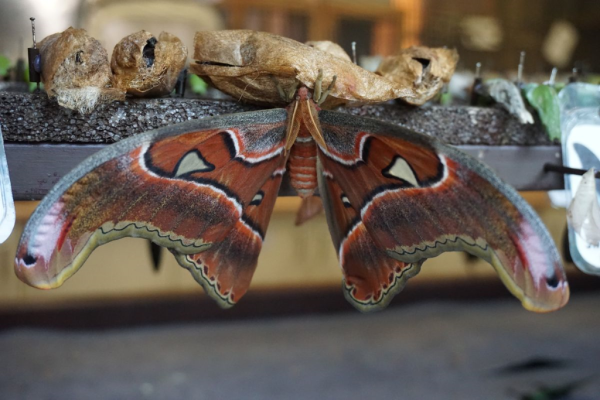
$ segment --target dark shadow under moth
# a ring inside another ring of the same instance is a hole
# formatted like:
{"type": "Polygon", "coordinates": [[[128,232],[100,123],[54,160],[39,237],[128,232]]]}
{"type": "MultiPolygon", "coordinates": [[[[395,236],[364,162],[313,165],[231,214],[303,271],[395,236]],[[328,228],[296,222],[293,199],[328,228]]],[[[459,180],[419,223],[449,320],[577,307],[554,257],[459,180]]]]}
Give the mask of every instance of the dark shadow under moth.
{"type": "MultiPolygon", "coordinates": [[[[124,237],[142,237],[167,248],[221,306],[230,307],[244,295],[251,281],[282,178],[295,151],[288,152],[289,108],[250,112],[192,121],[155,130],[123,140],[90,157],[62,179],[42,201],[25,227],[16,255],[16,274],[25,282],[37,288],[56,288],[76,272],[97,246],[124,237]]],[[[529,311],[553,311],[568,302],[569,290],[559,255],[549,234],[530,206],[484,164],[435,139],[391,124],[329,111],[318,111],[318,116],[308,113],[308,119],[317,117],[321,136],[310,173],[315,172],[333,241],[344,275],[343,287],[346,298],[362,312],[384,308],[412,276],[418,273],[424,260],[448,251],[464,251],[487,260],[495,269],[504,283],[529,311]]],[[[297,141],[309,142],[307,128],[301,120],[297,141]]]]}

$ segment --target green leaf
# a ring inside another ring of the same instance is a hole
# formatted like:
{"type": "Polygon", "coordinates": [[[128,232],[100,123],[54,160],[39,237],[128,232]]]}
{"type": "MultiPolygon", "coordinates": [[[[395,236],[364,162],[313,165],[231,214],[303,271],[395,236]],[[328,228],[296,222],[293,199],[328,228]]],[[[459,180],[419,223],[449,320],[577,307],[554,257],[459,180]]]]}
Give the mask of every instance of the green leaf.
{"type": "Polygon", "coordinates": [[[545,128],[548,135],[551,140],[560,140],[561,136],[560,121],[560,108],[556,90],[553,86],[547,85],[542,85],[528,84],[524,89],[526,97],[531,106],[537,111],[541,121],[545,128]]]}
{"type": "MultiPolygon", "coordinates": [[[[29,91],[32,92],[36,90],[37,88],[37,83],[31,82],[28,83],[29,87],[29,91]]],[[[43,83],[40,82],[40,90],[44,90],[44,86],[43,83]]]]}
{"type": "Polygon", "coordinates": [[[447,92],[442,93],[440,99],[440,105],[447,106],[451,105],[452,103],[452,95],[449,91],[445,91],[447,92]]]}
{"type": "Polygon", "coordinates": [[[4,76],[8,73],[8,69],[9,69],[11,64],[9,59],[6,57],[2,55],[0,55],[0,76],[4,76]]]}
{"type": "Polygon", "coordinates": [[[554,86],[556,90],[557,93],[561,93],[559,92],[562,91],[567,84],[567,82],[556,82],[554,86]]]}
{"type": "Polygon", "coordinates": [[[200,95],[205,94],[207,90],[207,83],[198,76],[193,74],[189,74],[191,75],[188,75],[188,80],[190,87],[193,93],[200,94],[200,95]]]}

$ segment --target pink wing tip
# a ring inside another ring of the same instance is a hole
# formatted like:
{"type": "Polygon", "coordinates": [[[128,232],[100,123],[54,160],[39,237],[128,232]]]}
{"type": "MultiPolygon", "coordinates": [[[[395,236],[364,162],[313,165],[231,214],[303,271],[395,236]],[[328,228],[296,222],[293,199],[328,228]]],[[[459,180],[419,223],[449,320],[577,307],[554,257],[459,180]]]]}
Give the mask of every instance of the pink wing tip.
{"type": "Polygon", "coordinates": [[[47,275],[44,272],[45,269],[43,260],[28,253],[25,247],[20,247],[20,248],[15,259],[15,274],[21,281],[31,286],[45,289],[50,287],[47,284],[47,280],[39,277],[47,275]]]}

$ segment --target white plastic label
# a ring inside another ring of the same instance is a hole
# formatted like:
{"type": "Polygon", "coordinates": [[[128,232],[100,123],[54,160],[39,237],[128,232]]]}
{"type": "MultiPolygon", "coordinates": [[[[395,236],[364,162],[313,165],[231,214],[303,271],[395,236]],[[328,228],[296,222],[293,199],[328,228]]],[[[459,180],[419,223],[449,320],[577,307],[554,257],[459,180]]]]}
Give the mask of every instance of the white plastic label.
{"type": "Polygon", "coordinates": [[[0,243],[4,242],[11,234],[15,224],[15,211],[9,175],[7,162],[1,128],[0,129],[0,243]]]}

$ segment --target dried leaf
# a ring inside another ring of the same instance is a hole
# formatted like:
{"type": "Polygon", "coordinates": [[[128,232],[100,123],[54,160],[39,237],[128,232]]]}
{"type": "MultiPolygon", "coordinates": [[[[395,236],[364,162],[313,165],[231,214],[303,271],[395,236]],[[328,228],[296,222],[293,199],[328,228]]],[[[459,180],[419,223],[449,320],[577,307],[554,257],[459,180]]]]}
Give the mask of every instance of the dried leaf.
{"type": "Polygon", "coordinates": [[[323,69],[323,84],[326,88],[336,75],[337,80],[323,107],[328,108],[353,102],[366,103],[375,103],[397,98],[409,99],[415,97],[413,87],[395,83],[383,77],[367,71],[351,62],[351,61],[290,39],[267,33],[244,30],[217,31],[196,32],[194,62],[190,67],[191,72],[210,82],[217,88],[239,100],[262,105],[285,105],[285,101],[280,97],[273,77],[289,92],[298,82],[312,89],[317,78],[319,69],[323,69]]]}
{"type": "Polygon", "coordinates": [[[567,214],[567,218],[569,223],[576,233],[590,245],[597,246],[600,244],[600,207],[597,194],[595,173],[596,171],[592,168],[584,174],[580,182],[575,195],[569,207],[567,214]]]}
{"type": "Polygon", "coordinates": [[[320,50],[331,54],[339,58],[352,62],[352,60],[348,54],[347,54],[343,48],[336,43],[329,41],[309,41],[305,44],[320,50]]]}
{"type": "Polygon", "coordinates": [[[112,54],[111,67],[114,74],[114,82],[115,86],[137,97],[157,97],[169,94],[173,91],[179,74],[185,66],[187,58],[187,49],[179,38],[167,32],[162,32],[157,40],[150,32],[143,30],[123,38],[115,47],[112,54]]]}
{"type": "Polygon", "coordinates": [[[384,58],[375,73],[384,77],[403,87],[410,87],[414,90],[411,95],[401,99],[411,104],[420,105],[433,98],[451,78],[455,70],[459,57],[457,51],[443,48],[431,48],[419,46],[414,46],[403,50],[397,55],[384,58]]]}
{"type": "Polygon", "coordinates": [[[125,96],[124,91],[110,88],[112,76],[106,51],[97,40],[89,36],[85,30],[70,28],[61,33],[56,33],[47,37],[39,43],[42,68],[41,78],[47,93],[49,97],[56,97],[61,106],[85,113],[91,111],[97,104],[118,100],[124,100],[125,96]]]}
{"type": "Polygon", "coordinates": [[[525,103],[521,95],[519,88],[513,83],[504,79],[495,79],[485,82],[484,87],[495,101],[504,107],[508,112],[517,117],[522,124],[533,124],[534,120],[531,114],[526,108],[525,103]]]}

